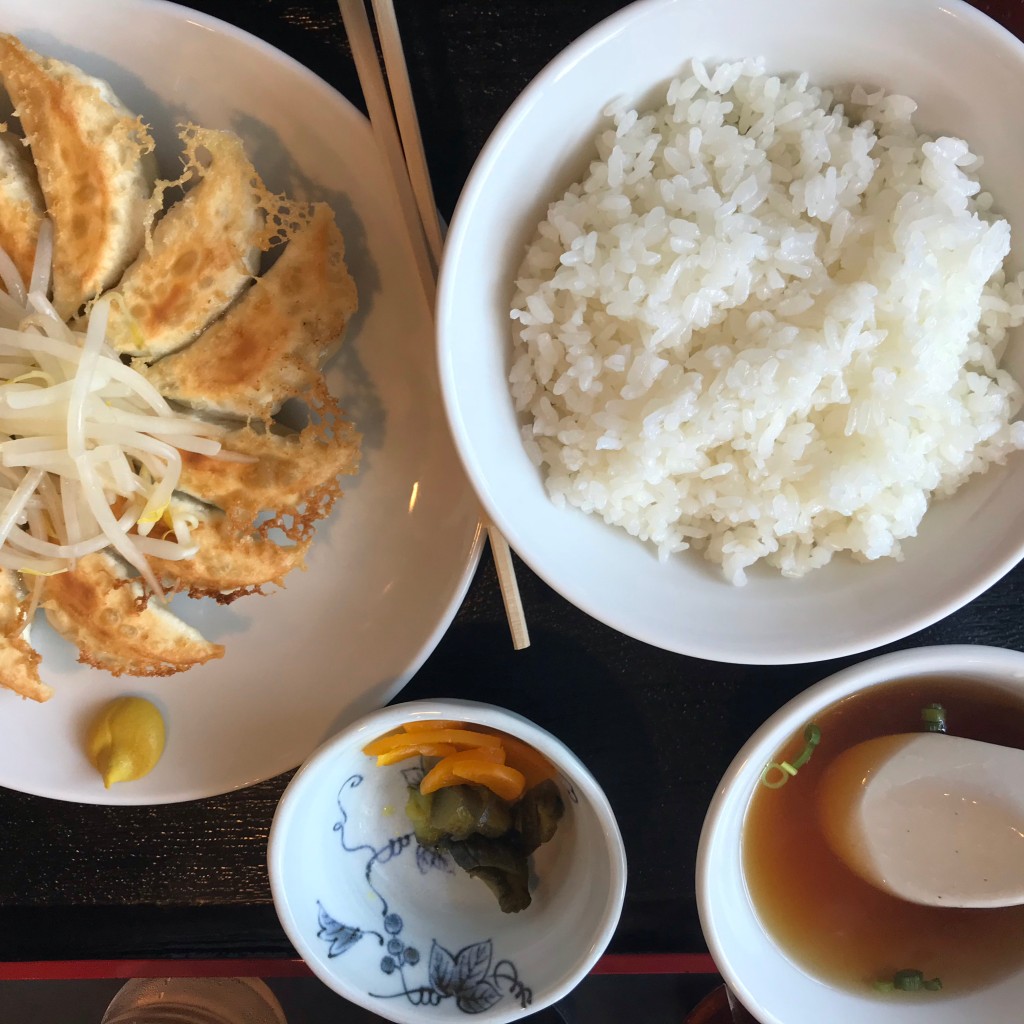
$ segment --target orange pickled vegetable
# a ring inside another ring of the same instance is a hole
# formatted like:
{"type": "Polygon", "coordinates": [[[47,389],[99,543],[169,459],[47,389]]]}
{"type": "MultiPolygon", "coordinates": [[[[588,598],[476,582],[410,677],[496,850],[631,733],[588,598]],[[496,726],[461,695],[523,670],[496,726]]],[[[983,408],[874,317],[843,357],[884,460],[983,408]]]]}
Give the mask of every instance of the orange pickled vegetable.
{"type": "Polygon", "coordinates": [[[388,731],[377,738],[377,740],[394,737],[405,735],[403,727],[399,726],[388,731]]]}
{"type": "Polygon", "coordinates": [[[423,777],[419,787],[422,794],[427,795],[443,787],[459,784],[464,780],[455,776],[453,770],[455,765],[465,763],[478,763],[505,764],[505,752],[501,747],[471,749],[455,752],[443,758],[423,777]]]}
{"type": "Polygon", "coordinates": [[[511,802],[518,800],[526,790],[555,777],[556,771],[552,764],[534,748],[513,736],[477,729],[470,724],[449,720],[432,719],[411,721],[363,746],[363,752],[377,758],[378,766],[385,766],[417,756],[441,758],[423,777],[419,789],[425,796],[442,788],[470,782],[485,786],[501,798],[511,802]]]}
{"type": "Polygon", "coordinates": [[[444,758],[457,752],[455,747],[450,744],[434,744],[415,743],[395,748],[377,756],[377,766],[387,766],[416,756],[437,757],[444,758]]]}
{"type": "Polygon", "coordinates": [[[545,757],[532,747],[514,737],[503,735],[500,738],[506,754],[506,763],[515,768],[526,777],[526,788],[530,789],[546,780],[555,778],[556,772],[553,766],[545,757]]]}
{"type": "Polygon", "coordinates": [[[410,746],[411,742],[418,744],[449,744],[458,749],[474,748],[483,746],[498,747],[502,745],[501,738],[493,735],[458,729],[434,729],[418,731],[414,736],[404,731],[375,739],[363,747],[363,752],[370,756],[378,756],[394,749],[410,746]]]}
{"type": "Polygon", "coordinates": [[[464,729],[467,723],[451,720],[427,719],[408,722],[402,727],[405,731],[410,733],[443,729],[464,729]]]}
{"type": "Polygon", "coordinates": [[[523,795],[526,785],[525,776],[517,770],[506,765],[467,760],[454,763],[451,769],[457,780],[475,783],[485,786],[501,798],[509,802],[514,802],[523,795]]]}

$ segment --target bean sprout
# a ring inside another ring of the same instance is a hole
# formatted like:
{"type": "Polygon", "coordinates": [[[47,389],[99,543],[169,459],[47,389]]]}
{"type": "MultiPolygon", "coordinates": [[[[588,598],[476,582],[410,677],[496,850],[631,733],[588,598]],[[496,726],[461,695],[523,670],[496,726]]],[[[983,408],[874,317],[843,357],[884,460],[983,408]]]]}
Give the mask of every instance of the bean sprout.
{"type": "Polygon", "coordinates": [[[176,412],[142,374],[124,363],[104,340],[110,300],[102,297],[93,304],[84,334],[63,323],[46,296],[51,277],[52,227],[47,220],[40,234],[32,276],[27,288],[7,255],[0,250],[0,276],[7,290],[0,293],[0,566],[40,577],[67,570],[87,554],[111,548],[137,570],[153,594],[163,594],[146,556],[180,560],[195,555],[188,521],[175,519],[174,539],[148,536],[154,525],[164,519],[182,469],[181,450],[218,457],[225,428],[176,412]]]}

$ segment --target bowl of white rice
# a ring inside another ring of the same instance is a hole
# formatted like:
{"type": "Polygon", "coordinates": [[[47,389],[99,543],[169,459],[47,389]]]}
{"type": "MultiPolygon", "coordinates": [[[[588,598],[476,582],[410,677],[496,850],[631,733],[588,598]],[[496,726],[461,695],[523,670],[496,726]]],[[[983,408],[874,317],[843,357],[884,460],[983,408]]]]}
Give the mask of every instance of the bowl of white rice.
{"type": "Polygon", "coordinates": [[[447,242],[437,305],[441,378],[452,432],[486,512],[532,569],[577,607],[630,636],[685,655],[746,664],[802,663],[860,652],[909,635],[969,602],[1024,556],[1024,296],[1024,132],[1019,129],[1019,97],[1024,94],[1024,44],[978,11],[954,0],[773,1],[640,0],[585,34],[550,64],[516,101],[484,149],[460,199],[447,242]]]}

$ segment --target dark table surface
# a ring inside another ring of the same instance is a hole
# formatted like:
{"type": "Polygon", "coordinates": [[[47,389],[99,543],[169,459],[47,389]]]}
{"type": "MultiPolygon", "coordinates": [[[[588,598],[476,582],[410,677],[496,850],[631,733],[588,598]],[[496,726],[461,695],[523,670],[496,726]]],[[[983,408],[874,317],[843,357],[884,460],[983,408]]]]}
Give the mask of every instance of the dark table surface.
{"type": "MultiPolygon", "coordinates": [[[[626,838],[630,870],[624,913],[610,950],[624,954],[704,951],[693,891],[695,855],[703,814],[719,778],[743,741],[769,714],[810,684],[870,654],[812,665],[764,668],[717,664],[666,653],[617,633],[576,610],[519,563],[517,572],[534,645],[516,654],[510,644],[493,567],[486,551],[466,600],[438,648],[400,697],[461,696],[499,703],[523,713],[563,738],[592,770],[610,797],[626,838]],[[649,756],[631,761],[619,757],[624,736],[649,756]]],[[[289,775],[232,794],[196,802],[147,808],[110,808],[54,802],[0,789],[0,961],[123,957],[292,955],[273,910],[265,865],[266,840],[274,809],[289,775]]],[[[502,114],[539,69],[582,32],[624,4],[613,0],[398,0],[397,7],[439,206],[449,218],[473,161],[502,114]]],[[[258,35],[308,66],[360,106],[363,102],[335,0],[197,0],[190,5],[258,35]]],[[[987,644],[1024,650],[1024,566],[1020,566],[967,608],[887,649],[946,643],[987,644]]],[[[977,5],[1024,39],[1023,0],[985,0],[977,5]]]]}

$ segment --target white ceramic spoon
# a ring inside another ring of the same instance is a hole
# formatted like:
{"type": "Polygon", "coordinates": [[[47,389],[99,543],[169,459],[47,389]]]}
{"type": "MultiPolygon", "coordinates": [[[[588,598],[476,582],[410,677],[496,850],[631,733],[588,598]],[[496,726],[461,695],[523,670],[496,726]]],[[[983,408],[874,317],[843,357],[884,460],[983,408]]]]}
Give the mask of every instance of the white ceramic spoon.
{"type": "Polygon", "coordinates": [[[838,757],[828,768],[818,792],[818,813],[830,846],[853,871],[878,888],[915,903],[951,907],[994,907],[1024,904],[1024,751],[937,733],[916,733],[883,737],[858,744],[838,757]]]}

